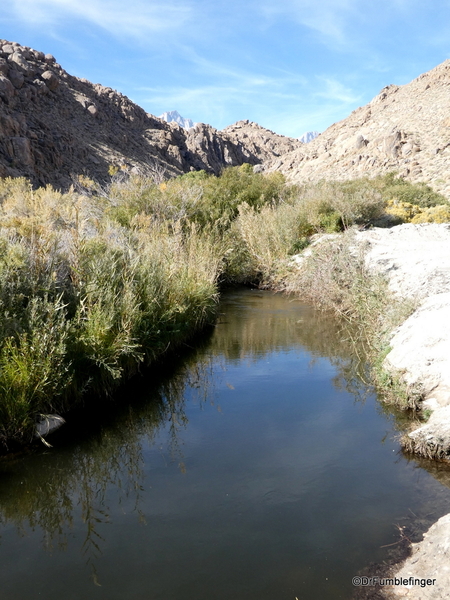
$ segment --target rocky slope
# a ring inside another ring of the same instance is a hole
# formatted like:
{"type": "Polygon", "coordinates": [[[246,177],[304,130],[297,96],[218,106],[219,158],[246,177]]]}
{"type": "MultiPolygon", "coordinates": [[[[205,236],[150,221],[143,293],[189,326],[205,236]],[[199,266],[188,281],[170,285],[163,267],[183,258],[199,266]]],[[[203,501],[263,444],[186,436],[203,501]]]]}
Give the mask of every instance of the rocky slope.
{"type": "Polygon", "coordinates": [[[117,91],[70,75],[58,64],[53,56],[0,39],[0,176],[27,176],[37,185],[49,183],[65,190],[71,183],[73,175],[84,174],[96,180],[105,180],[109,165],[123,166],[128,169],[170,175],[201,169],[218,175],[224,166],[234,166],[247,162],[255,165],[300,146],[300,142],[279,136],[250,123],[239,124],[221,133],[208,125],[200,124],[187,131],[175,123],[168,123],[149,114],[117,91]]]}
{"type": "Polygon", "coordinates": [[[283,171],[292,181],[318,180],[324,177],[341,180],[355,177],[370,176],[395,170],[411,181],[425,181],[450,199],[450,59],[404,86],[388,85],[369,104],[354,111],[348,118],[331,126],[315,140],[275,160],[268,161],[266,168],[283,171]]]}

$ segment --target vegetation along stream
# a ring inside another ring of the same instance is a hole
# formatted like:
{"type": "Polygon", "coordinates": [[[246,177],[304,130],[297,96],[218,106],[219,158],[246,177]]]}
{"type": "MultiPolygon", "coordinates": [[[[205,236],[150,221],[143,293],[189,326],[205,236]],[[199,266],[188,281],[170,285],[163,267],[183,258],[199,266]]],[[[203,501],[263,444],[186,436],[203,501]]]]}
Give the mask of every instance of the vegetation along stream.
{"type": "Polygon", "coordinates": [[[156,367],[125,385],[112,404],[100,406],[99,414],[84,412],[52,437],[54,448],[3,459],[0,466],[1,576],[2,600],[40,599],[171,600],[194,598],[274,600],[351,598],[353,576],[370,563],[386,560],[389,548],[398,538],[398,528],[413,518],[415,524],[431,522],[445,512],[448,497],[446,468],[409,461],[400,453],[396,437],[404,419],[378,403],[372,389],[360,377],[364,367],[355,363],[354,354],[336,320],[284,295],[239,288],[224,295],[216,328],[193,349],[163,369],[156,367]]]}

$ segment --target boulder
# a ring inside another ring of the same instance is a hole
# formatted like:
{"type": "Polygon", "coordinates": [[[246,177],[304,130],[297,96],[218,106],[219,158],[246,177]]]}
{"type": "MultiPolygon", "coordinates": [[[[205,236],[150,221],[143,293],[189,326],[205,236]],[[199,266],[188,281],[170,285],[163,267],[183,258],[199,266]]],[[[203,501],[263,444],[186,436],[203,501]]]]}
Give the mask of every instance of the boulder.
{"type": "Polygon", "coordinates": [[[26,75],[33,75],[35,71],[35,67],[28,62],[23,55],[22,52],[18,52],[17,50],[9,56],[9,62],[13,64],[18,70],[22,72],[26,75]]]}
{"type": "Polygon", "coordinates": [[[88,106],[87,110],[91,116],[96,117],[98,114],[98,110],[96,106],[95,105],[91,105],[89,106],[88,106]]]}
{"type": "Polygon", "coordinates": [[[9,70],[9,66],[6,60],[2,58],[0,58],[0,75],[7,75],[9,70]]]}
{"type": "Polygon", "coordinates": [[[54,91],[59,87],[60,83],[58,78],[52,71],[48,70],[45,70],[41,75],[41,77],[44,81],[50,91],[54,91]]]}
{"type": "Polygon", "coordinates": [[[11,82],[6,76],[0,75],[0,96],[5,102],[9,104],[15,94],[15,90],[11,82]]]}
{"type": "Polygon", "coordinates": [[[24,82],[24,75],[16,69],[15,68],[11,68],[9,72],[9,78],[11,82],[16,89],[20,89],[22,86],[24,82]]]}

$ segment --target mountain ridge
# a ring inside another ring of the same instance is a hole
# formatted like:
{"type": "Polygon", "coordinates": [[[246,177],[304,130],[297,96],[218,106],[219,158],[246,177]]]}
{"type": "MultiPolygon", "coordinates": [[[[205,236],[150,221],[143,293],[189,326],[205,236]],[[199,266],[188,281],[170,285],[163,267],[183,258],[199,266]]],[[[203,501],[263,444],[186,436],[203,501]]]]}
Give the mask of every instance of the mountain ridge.
{"type": "Polygon", "coordinates": [[[148,113],[116,90],[75,77],[66,72],[52,55],[0,39],[0,177],[28,177],[34,185],[52,184],[59,189],[67,189],[80,173],[100,182],[108,181],[108,172],[111,165],[133,172],[168,177],[200,169],[218,175],[224,167],[248,163],[266,171],[281,171],[291,182],[317,181],[324,178],[340,180],[383,174],[392,171],[413,182],[424,181],[450,199],[450,59],[402,86],[388,85],[368,104],[359,108],[308,143],[277,134],[255,123],[243,120],[218,131],[209,125],[199,123],[187,130],[175,122],[169,123],[148,113]]]}
{"type": "Polygon", "coordinates": [[[301,143],[292,140],[286,144],[286,138],[259,127],[255,140],[255,127],[247,123],[250,137],[243,131],[241,137],[235,135],[233,130],[220,132],[208,125],[199,124],[188,130],[153,116],[116,90],[75,77],[66,72],[51,55],[2,39],[0,43],[0,177],[28,177],[34,185],[52,184],[59,189],[67,189],[78,175],[82,174],[100,182],[108,180],[108,172],[111,165],[133,172],[156,174],[160,177],[173,176],[199,169],[218,175],[224,167],[248,163],[256,165],[296,148],[301,143]]]}

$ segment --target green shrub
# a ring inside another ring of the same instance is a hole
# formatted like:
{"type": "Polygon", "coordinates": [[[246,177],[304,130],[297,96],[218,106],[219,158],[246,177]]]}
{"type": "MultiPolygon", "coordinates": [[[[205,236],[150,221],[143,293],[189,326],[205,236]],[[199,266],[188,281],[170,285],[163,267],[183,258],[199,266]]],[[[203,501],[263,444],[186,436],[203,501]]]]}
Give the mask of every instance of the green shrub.
{"type": "Polygon", "coordinates": [[[70,335],[70,326],[66,318],[64,305],[58,297],[53,303],[46,299],[32,298],[24,310],[25,314],[22,318],[23,327],[21,332],[13,336],[3,337],[0,353],[0,439],[32,439],[34,423],[39,420],[40,414],[64,409],[64,396],[71,380],[70,363],[67,357],[67,345],[70,335]]]}

